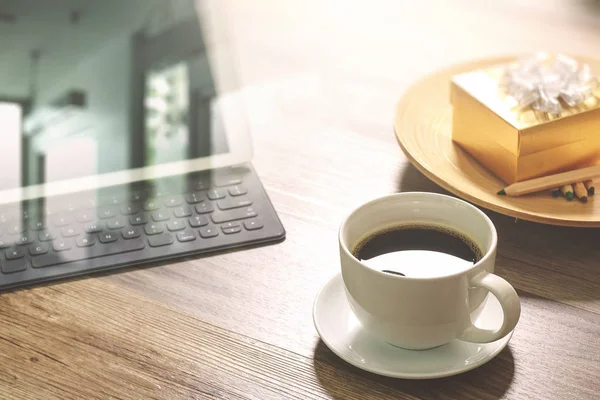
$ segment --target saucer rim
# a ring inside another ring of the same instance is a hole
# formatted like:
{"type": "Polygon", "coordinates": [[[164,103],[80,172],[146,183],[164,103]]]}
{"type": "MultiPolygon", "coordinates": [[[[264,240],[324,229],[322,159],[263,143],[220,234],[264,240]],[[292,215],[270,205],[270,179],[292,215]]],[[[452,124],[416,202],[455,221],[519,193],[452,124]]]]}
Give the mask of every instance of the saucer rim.
{"type": "MultiPolygon", "coordinates": [[[[466,368],[457,368],[438,373],[414,373],[396,372],[384,370],[377,370],[356,362],[342,355],[342,353],[324,337],[317,321],[317,304],[324,291],[331,285],[335,284],[335,280],[339,278],[343,286],[343,280],[339,272],[326,281],[315,297],[313,304],[313,323],[320,338],[330,350],[345,362],[362,370],[382,376],[413,380],[420,380],[441,378],[453,376],[470,371],[483,365],[495,358],[501,351],[505,349],[513,336],[514,330],[499,340],[486,344],[498,343],[498,347],[489,353],[488,357],[481,361],[465,367],[466,368]]],[[[406,351],[425,352],[431,350],[415,350],[401,349],[406,351]]],[[[453,340],[460,341],[458,338],[453,340]]],[[[365,329],[361,327],[358,329],[365,329]]]]}

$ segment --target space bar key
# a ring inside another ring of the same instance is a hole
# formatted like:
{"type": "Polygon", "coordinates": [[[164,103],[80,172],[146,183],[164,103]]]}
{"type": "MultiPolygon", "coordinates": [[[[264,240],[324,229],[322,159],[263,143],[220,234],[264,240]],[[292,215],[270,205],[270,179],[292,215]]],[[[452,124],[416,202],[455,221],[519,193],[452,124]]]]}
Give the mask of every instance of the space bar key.
{"type": "Polygon", "coordinates": [[[74,248],[70,250],[36,257],[32,257],[31,261],[33,268],[40,268],[62,264],[77,261],[94,258],[141,250],[145,247],[145,242],[141,238],[130,240],[121,240],[116,242],[104,244],[100,243],[94,246],[85,248],[74,248]]]}

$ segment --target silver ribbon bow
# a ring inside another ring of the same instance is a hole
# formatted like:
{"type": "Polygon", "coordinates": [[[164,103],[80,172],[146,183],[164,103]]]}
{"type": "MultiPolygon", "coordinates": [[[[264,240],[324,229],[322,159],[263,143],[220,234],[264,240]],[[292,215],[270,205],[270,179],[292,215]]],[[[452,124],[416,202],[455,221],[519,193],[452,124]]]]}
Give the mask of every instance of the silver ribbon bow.
{"type": "Polygon", "coordinates": [[[502,81],[502,85],[508,94],[515,99],[519,106],[523,108],[530,106],[535,110],[552,114],[560,114],[562,110],[561,101],[570,106],[576,106],[594,96],[594,91],[598,85],[598,80],[593,76],[589,64],[579,64],[576,60],[563,54],[556,55],[552,63],[547,55],[541,53],[506,67],[502,81]]]}

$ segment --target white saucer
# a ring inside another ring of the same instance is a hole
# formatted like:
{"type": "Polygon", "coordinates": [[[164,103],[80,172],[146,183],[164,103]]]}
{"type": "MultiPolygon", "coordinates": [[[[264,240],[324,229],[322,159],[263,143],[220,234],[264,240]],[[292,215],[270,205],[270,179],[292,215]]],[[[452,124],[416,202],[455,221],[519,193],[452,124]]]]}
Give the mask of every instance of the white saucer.
{"type": "MultiPolygon", "coordinates": [[[[385,376],[409,379],[424,379],[445,377],[468,371],[484,364],[492,359],[504,349],[512,336],[512,332],[501,340],[486,344],[478,344],[456,340],[434,349],[418,351],[407,350],[396,347],[372,337],[363,329],[351,310],[347,301],[341,274],[337,274],[321,290],[315,300],[313,311],[314,324],[323,342],[336,354],[348,363],[367,371],[385,376]]],[[[476,325],[483,328],[493,329],[500,326],[503,316],[501,307],[495,296],[489,295],[476,325]]]]}

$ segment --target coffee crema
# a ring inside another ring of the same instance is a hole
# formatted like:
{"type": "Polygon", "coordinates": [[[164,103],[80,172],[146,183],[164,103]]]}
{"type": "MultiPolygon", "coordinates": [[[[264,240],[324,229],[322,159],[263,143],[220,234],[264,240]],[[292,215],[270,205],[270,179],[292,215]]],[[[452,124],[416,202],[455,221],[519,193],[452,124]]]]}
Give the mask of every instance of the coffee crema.
{"type": "Polygon", "coordinates": [[[463,233],[448,227],[424,223],[414,223],[395,226],[378,231],[361,240],[352,252],[353,256],[371,268],[394,275],[413,277],[433,277],[449,275],[469,268],[479,261],[483,256],[483,252],[477,244],[463,233]]]}

